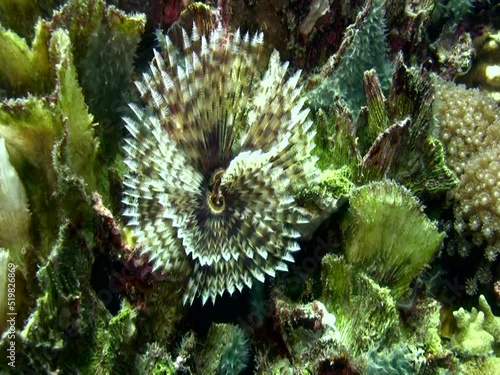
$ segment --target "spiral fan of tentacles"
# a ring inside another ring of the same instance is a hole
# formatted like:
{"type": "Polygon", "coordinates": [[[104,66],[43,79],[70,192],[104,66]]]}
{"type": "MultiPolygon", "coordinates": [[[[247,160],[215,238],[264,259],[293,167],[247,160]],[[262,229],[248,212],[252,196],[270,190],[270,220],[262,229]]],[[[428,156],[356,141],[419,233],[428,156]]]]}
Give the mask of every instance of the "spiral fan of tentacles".
{"type": "Polygon", "coordinates": [[[311,152],[314,147],[314,135],[298,82],[300,71],[287,79],[287,64],[281,64],[276,50],[271,56],[267,70],[262,76],[257,69],[263,46],[263,33],[241,36],[239,30],[231,35],[219,25],[206,38],[193,26],[191,38],[183,29],[183,52],[181,58],[169,38],[165,40],[165,51],[155,51],[150,70],[136,86],[149,109],[131,105],[136,118],[125,118],[126,126],[131,135],[126,141],[126,164],[129,170],[125,178],[124,213],[138,245],[163,272],[183,273],[188,279],[183,299],[191,304],[200,295],[204,304],[209,297],[214,303],[218,295],[249,287],[257,280],[263,282],[266,274],[274,278],[276,270],[288,270],[287,262],[293,262],[292,252],[299,250],[297,242],[299,235],[293,225],[309,221],[307,215],[299,208],[290,193],[292,188],[300,189],[316,180],[318,173],[311,152]]]}

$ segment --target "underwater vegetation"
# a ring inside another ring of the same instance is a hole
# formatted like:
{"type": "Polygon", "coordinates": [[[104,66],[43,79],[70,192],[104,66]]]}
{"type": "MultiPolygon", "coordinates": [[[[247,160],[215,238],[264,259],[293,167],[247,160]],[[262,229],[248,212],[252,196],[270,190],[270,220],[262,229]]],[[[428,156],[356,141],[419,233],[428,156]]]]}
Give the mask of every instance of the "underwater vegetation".
{"type": "Polygon", "coordinates": [[[153,374],[157,375],[316,374],[500,374],[500,158],[498,92],[500,8],[495,2],[436,0],[279,0],[224,0],[199,2],[188,0],[0,0],[0,354],[0,374],[153,374]]]}

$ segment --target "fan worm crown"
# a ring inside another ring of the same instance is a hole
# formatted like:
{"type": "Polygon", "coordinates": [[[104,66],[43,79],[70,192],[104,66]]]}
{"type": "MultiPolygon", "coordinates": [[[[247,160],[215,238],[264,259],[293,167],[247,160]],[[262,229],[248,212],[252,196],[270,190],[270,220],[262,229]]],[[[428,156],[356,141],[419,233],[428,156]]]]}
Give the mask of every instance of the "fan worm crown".
{"type": "Polygon", "coordinates": [[[263,282],[266,274],[274,278],[276,270],[287,270],[286,262],[293,262],[292,253],[300,248],[296,241],[300,236],[292,225],[308,220],[290,194],[292,187],[300,189],[317,179],[315,160],[311,155],[314,135],[298,82],[300,71],[286,79],[287,63],[281,65],[277,51],[272,53],[267,70],[262,76],[257,69],[263,46],[263,33],[241,35],[239,30],[232,35],[219,24],[206,38],[193,26],[191,38],[183,29],[183,50],[180,57],[169,38],[165,37],[166,51],[156,51],[148,73],[136,84],[142,99],[151,109],[143,109],[131,104],[135,117],[124,119],[130,135],[125,145],[127,172],[124,183],[125,216],[143,253],[148,253],[156,269],[186,275],[189,280],[184,296],[184,303],[191,302],[200,295],[204,304],[209,297],[214,303],[217,295],[251,286],[255,280],[263,282]]]}

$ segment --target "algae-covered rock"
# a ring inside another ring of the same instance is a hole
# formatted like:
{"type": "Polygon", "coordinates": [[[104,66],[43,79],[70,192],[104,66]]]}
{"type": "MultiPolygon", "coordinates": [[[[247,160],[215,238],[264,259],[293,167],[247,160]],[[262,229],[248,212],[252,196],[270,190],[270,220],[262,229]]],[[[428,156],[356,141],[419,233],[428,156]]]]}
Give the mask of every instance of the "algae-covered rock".
{"type": "Polygon", "coordinates": [[[441,339],[439,330],[441,322],[441,311],[442,307],[440,303],[431,298],[420,298],[415,301],[410,301],[412,310],[410,315],[405,319],[404,334],[407,341],[412,343],[425,350],[426,355],[441,355],[445,350],[441,339]]]}
{"type": "Polygon", "coordinates": [[[130,306],[126,300],[124,300],[120,310],[117,315],[112,317],[109,321],[98,326],[91,358],[90,362],[84,371],[88,371],[88,373],[101,374],[112,373],[118,371],[125,371],[126,367],[125,364],[129,364],[131,358],[124,358],[125,354],[124,350],[131,350],[126,348],[132,341],[136,335],[136,323],[137,311],[130,306]]]}
{"type": "Polygon", "coordinates": [[[197,362],[198,373],[209,375],[236,375],[241,373],[245,369],[248,364],[249,356],[249,343],[245,333],[240,327],[229,324],[213,324],[209,331],[202,349],[197,356],[197,362]]]}
{"type": "Polygon", "coordinates": [[[279,332],[286,346],[295,369],[303,369],[303,371],[308,371],[315,372],[321,360],[335,353],[338,353],[343,348],[343,344],[339,330],[336,323],[336,316],[330,313],[322,302],[316,300],[309,303],[295,303],[277,296],[275,300],[275,311],[274,323],[275,327],[279,328],[279,332]]]}
{"type": "Polygon", "coordinates": [[[325,304],[326,308],[336,316],[338,329],[341,337],[340,341],[351,355],[357,355],[379,346],[389,345],[398,342],[400,336],[399,317],[396,307],[396,302],[391,294],[391,290],[378,284],[360,270],[347,263],[346,258],[327,255],[322,260],[322,276],[323,290],[320,300],[325,304]],[[375,310],[373,306],[379,306],[375,310]]]}
{"type": "Polygon", "coordinates": [[[142,355],[137,358],[135,366],[135,371],[139,374],[164,375],[176,375],[177,373],[174,363],[170,355],[165,348],[156,342],[146,344],[146,351],[142,355]]]}
{"type": "Polygon", "coordinates": [[[380,0],[375,0],[366,18],[354,35],[352,43],[348,48],[336,70],[315,89],[308,94],[311,104],[315,108],[328,108],[338,96],[342,97],[348,104],[350,110],[354,113],[356,119],[360,109],[366,102],[363,90],[363,74],[366,70],[375,69],[381,78],[384,89],[388,89],[390,85],[390,77],[392,73],[392,66],[384,52],[386,43],[385,34],[386,23],[385,18],[384,2],[380,0]]]}
{"type": "Polygon", "coordinates": [[[336,169],[327,169],[321,172],[319,179],[316,183],[296,193],[295,197],[300,206],[306,210],[310,218],[307,223],[296,224],[295,226],[300,232],[303,238],[309,239],[320,225],[333,213],[339,209],[354,186],[351,180],[351,172],[347,166],[336,169]]]}
{"type": "MultiPolygon", "coordinates": [[[[37,277],[40,284],[41,294],[37,299],[35,309],[26,322],[17,321],[16,342],[16,369],[24,373],[48,373],[61,371],[71,373],[82,371],[84,373],[123,373],[132,359],[131,353],[134,349],[132,343],[135,336],[135,311],[124,302],[117,316],[113,317],[96,295],[91,285],[91,277],[93,256],[90,250],[87,236],[74,230],[70,224],[62,226],[57,240],[48,259],[37,272],[37,277]]],[[[0,345],[3,351],[9,344],[9,340],[4,336],[0,345]]],[[[4,356],[0,360],[0,369],[5,367],[4,356]]]]}
{"type": "Polygon", "coordinates": [[[472,375],[496,374],[500,373],[500,358],[498,357],[491,356],[484,358],[485,357],[474,358],[467,361],[460,363],[459,369],[463,374],[472,375]]]}

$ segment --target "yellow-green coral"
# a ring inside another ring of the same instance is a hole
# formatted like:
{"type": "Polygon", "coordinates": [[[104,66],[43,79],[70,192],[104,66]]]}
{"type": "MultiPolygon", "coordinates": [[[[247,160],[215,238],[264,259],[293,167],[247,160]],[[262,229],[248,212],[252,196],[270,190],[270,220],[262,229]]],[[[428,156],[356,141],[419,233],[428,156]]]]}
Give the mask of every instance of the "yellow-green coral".
{"type": "Polygon", "coordinates": [[[470,313],[461,308],[453,313],[457,324],[457,332],[452,337],[451,343],[454,349],[459,353],[469,355],[484,355],[491,354],[493,350],[494,337],[482,328],[484,321],[484,313],[477,311],[474,307],[470,313]]]}
{"type": "MultiPolygon", "coordinates": [[[[30,39],[33,35],[33,25],[37,19],[44,18],[51,15],[54,10],[67,0],[0,0],[0,23],[5,27],[11,30],[24,38],[30,39]]],[[[86,4],[95,2],[91,0],[77,0],[86,4]]]]}
{"type": "MultiPolygon", "coordinates": [[[[23,194],[23,184],[27,193],[17,210],[22,216],[25,233],[29,224],[28,204],[31,212],[32,230],[24,236],[14,233],[20,245],[7,244],[12,253],[28,241],[18,239],[26,236],[31,243],[22,261],[14,259],[18,270],[27,270],[23,279],[16,275],[16,306],[18,313],[16,323],[16,357],[20,372],[46,373],[55,372],[122,373],[134,358],[124,352],[133,346],[136,310],[126,304],[114,318],[93,289],[95,279],[91,280],[94,272],[99,272],[93,252],[99,239],[93,233],[95,216],[89,194],[97,189],[106,195],[109,184],[110,160],[104,167],[98,159],[104,159],[95,130],[94,117],[87,108],[88,99],[80,86],[82,73],[81,59],[87,50],[88,36],[103,23],[118,33],[127,34],[132,41],[126,50],[129,64],[125,69],[131,70],[134,53],[146,19],[141,15],[130,17],[101,0],[69,0],[51,19],[38,20],[22,19],[15,27],[5,22],[4,14],[0,14],[0,97],[0,136],[6,143],[11,163],[22,182],[15,185],[11,179],[0,178],[0,185],[9,183],[12,191],[1,194],[0,200],[23,194]],[[91,7],[98,8],[99,12],[90,12],[91,7]],[[30,300],[18,301],[18,295],[30,300]]],[[[17,229],[10,219],[8,232],[2,224],[0,237],[9,236],[17,229]]],[[[0,204],[2,219],[11,214],[10,207],[0,204]]],[[[115,47],[116,38],[106,38],[106,46],[115,47]]],[[[121,75],[120,82],[124,87],[132,82],[121,75]]],[[[50,0],[36,3],[49,9],[50,0]]],[[[4,338],[0,343],[3,351],[9,342],[4,338]]],[[[1,373],[6,366],[4,357],[0,361],[1,373]]],[[[5,4],[13,1],[0,0],[0,11],[5,4]]],[[[110,137],[119,148],[119,137],[110,137]]],[[[120,65],[125,62],[111,54],[120,65]]],[[[36,2],[18,1],[20,5],[36,2]]],[[[2,249],[2,263],[6,259],[2,249]]]]}
{"type": "Polygon", "coordinates": [[[500,317],[493,315],[491,308],[488,303],[484,295],[480,295],[479,300],[478,306],[480,311],[483,312],[484,316],[483,329],[494,337],[495,343],[500,344],[500,317]]]}
{"type": "Polygon", "coordinates": [[[453,312],[456,321],[457,329],[451,339],[451,343],[454,350],[458,353],[468,357],[480,355],[488,355],[493,353],[495,345],[500,344],[500,317],[494,316],[484,296],[482,294],[479,298],[479,310],[473,307],[470,313],[462,308],[453,312]]]}
{"type": "Polygon", "coordinates": [[[474,358],[468,361],[464,361],[460,364],[459,368],[462,374],[473,375],[498,374],[500,373],[500,357],[485,357],[474,358]]]}

